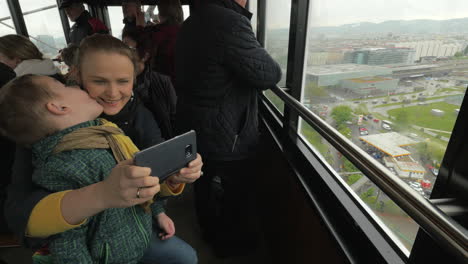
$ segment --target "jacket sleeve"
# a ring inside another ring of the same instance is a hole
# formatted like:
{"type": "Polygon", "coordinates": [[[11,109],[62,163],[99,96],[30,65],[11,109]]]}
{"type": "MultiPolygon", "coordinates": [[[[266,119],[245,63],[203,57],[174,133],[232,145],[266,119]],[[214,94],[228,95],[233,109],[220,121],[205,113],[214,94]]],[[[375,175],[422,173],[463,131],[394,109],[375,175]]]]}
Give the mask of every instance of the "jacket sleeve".
{"type": "Polygon", "coordinates": [[[36,243],[35,242],[41,243],[44,241],[34,241],[31,239],[26,239],[25,234],[26,228],[31,212],[38,202],[51,193],[39,188],[32,183],[33,166],[32,165],[32,155],[30,150],[28,149],[18,147],[15,154],[15,159],[12,170],[12,179],[11,183],[8,187],[7,199],[5,205],[5,215],[7,223],[10,228],[21,240],[24,245],[30,247],[34,247],[36,243]]]}
{"type": "Polygon", "coordinates": [[[61,264],[72,263],[81,264],[85,264],[94,263],[87,246],[86,240],[86,236],[88,229],[87,225],[80,226],[81,227],[67,231],[56,236],[52,240],[49,245],[49,249],[52,253],[53,263],[61,264]]]}
{"type": "Polygon", "coordinates": [[[268,89],[277,84],[281,79],[281,69],[279,65],[267,52],[260,44],[257,40],[252,30],[249,20],[242,16],[234,20],[231,29],[224,32],[219,33],[221,43],[225,48],[224,64],[243,80],[256,87],[263,90],[268,89]]]}
{"type": "MultiPolygon", "coordinates": [[[[83,156],[74,157],[68,153],[60,153],[53,156],[49,157],[48,161],[39,168],[35,170],[32,178],[35,183],[51,191],[60,191],[79,188],[91,184],[98,178],[96,169],[89,166],[70,166],[70,164],[81,164],[73,159],[78,159],[83,156]],[[89,177],[94,174],[97,177],[89,177]]],[[[49,249],[50,249],[55,263],[93,263],[86,242],[88,222],[77,228],[69,230],[52,237],[49,249]]]]}

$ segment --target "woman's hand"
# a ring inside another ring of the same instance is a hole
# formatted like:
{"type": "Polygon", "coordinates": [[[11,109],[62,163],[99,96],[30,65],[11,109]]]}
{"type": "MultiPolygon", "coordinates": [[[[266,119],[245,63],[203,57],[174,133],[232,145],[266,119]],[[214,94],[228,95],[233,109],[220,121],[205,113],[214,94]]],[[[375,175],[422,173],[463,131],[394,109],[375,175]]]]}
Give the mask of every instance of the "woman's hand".
{"type": "Polygon", "coordinates": [[[168,178],[169,182],[174,184],[187,183],[192,183],[198,179],[201,175],[202,173],[201,169],[203,165],[202,159],[200,155],[198,154],[197,153],[197,158],[191,162],[189,163],[188,167],[182,169],[177,173],[173,175],[168,178]]]}
{"type": "Polygon", "coordinates": [[[123,208],[128,207],[145,202],[153,198],[155,194],[159,192],[160,188],[159,182],[159,178],[150,176],[151,168],[133,166],[133,160],[125,160],[112,169],[111,173],[105,180],[100,183],[99,201],[103,203],[103,208],[123,208]]]}
{"type": "Polygon", "coordinates": [[[156,220],[157,220],[159,226],[164,232],[159,233],[158,235],[161,240],[165,240],[170,238],[170,237],[174,236],[175,232],[175,227],[174,223],[171,218],[169,218],[165,213],[161,213],[156,216],[156,220]]]}

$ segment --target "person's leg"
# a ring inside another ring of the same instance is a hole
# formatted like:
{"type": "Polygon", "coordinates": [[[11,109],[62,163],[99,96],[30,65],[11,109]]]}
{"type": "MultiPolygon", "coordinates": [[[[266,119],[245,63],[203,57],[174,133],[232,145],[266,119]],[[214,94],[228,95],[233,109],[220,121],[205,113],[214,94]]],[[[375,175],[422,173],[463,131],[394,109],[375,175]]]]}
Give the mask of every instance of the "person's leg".
{"type": "Polygon", "coordinates": [[[217,231],[216,244],[214,244],[215,253],[220,256],[241,255],[248,254],[250,251],[255,249],[253,243],[248,243],[256,240],[255,226],[252,222],[253,217],[250,208],[253,204],[252,195],[253,184],[252,183],[255,176],[255,164],[249,160],[224,162],[218,171],[224,193],[223,194],[222,214],[218,219],[219,230],[217,231]]]}
{"type": "Polygon", "coordinates": [[[143,257],[140,261],[140,263],[145,264],[196,264],[198,260],[196,251],[188,244],[184,241],[176,236],[174,236],[164,241],[159,239],[157,235],[157,230],[153,234],[150,244],[143,257]]]}
{"type": "Polygon", "coordinates": [[[194,194],[195,206],[197,218],[198,223],[200,227],[204,238],[207,242],[211,240],[213,236],[213,230],[215,230],[214,226],[216,223],[215,219],[216,217],[215,213],[213,209],[213,194],[211,188],[212,181],[216,174],[215,163],[209,160],[204,160],[203,171],[204,175],[197,180],[194,184],[194,194]]]}

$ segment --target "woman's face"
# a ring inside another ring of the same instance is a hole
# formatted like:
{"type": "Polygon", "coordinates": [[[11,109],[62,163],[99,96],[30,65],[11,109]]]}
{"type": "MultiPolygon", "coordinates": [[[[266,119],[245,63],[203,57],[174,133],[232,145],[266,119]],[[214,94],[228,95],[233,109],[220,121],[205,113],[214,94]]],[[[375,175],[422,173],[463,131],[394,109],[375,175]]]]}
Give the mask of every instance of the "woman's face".
{"type": "Polygon", "coordinates": [[[80,78],[82,86],[87,90],[90,96],[103,106],[105,114],[110,115],[118,114],[130,99],[132,95],[134,76],[134,66],[131,60],[126,56],[113,52],[103,52],[96,51],[85,55],[84,59],[80,67],[80,78]]]}

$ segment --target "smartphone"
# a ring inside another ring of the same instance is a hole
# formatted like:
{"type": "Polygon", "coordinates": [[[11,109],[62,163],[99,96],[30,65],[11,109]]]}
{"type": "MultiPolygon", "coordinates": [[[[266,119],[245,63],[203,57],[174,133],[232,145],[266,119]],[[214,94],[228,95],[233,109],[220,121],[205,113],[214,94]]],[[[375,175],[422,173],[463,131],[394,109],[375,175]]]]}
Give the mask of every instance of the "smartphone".
{"type": "Polygon", "coordinates": [[[184,134],[175,137],[159,144],[158,144],[136,153],[134,157],[135,165],[145,167],[151,168],[151,175],[159,178],[160,182],[162,182],[168,177],[186,166],[197,157],[196,134],[195,130],[192,130],[184,134]]]}

